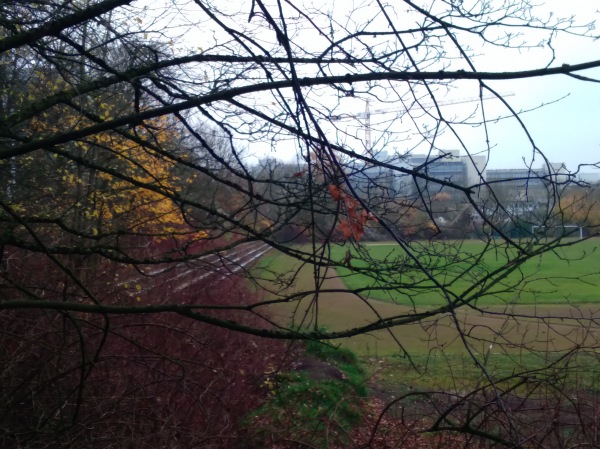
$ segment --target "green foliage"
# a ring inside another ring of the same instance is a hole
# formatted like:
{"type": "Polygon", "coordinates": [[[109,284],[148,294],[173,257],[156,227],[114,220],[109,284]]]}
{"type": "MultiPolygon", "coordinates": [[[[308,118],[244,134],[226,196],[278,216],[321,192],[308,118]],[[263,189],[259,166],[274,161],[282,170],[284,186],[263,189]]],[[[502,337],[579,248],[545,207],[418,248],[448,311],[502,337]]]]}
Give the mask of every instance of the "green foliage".
{"type": "Polygon", "coordinates": [[[343,428],[357,423],[360,418],[360,409],[356,404],[356,397],[360,396],[357,388],[352,383],[338,380],[317,380],[310,377],[306,372],[286,372],[277,376],[275,390],[271,390],[273,397],[266,408],[274,407],[274,411],[287,408],[293,406],[293,414],[301,420],[316,420],[320,421],[315,428],[321,428],[327,421],[334,421],[343,428]]]}
{"type": "Polygon", "coordinates": [[[366,396],[367,392],[364,384],[366,375],[365,370],[356,354],[349,349],[317,341],[310,341],[306,343],[306,353],[313,355],[319,359],[327,362],[339,368],[345,375],[349,382],[360,396],[366,396]]]}
{"type": "Polygon", "coordinates": [[[316,371],[293,371],[266,373],[262,386],[268,396],[266,403],[247,418],[248,427],[252,429],[250,438],[254,443],[266,445],[279,444],[288,441],[298,441],[318,447],[327,447],[332,438],[342,442],[348,431],[359,423],[364,411],[364,405],[360,398],[365,397],[367,393],[365,386],[365,371],[354,353],[347,349],[336,348],[316,341],[306,343],[305,356],[324,361],[323,366],[333,365],[343,373],[343,379],[331,378],[316,371]]]}

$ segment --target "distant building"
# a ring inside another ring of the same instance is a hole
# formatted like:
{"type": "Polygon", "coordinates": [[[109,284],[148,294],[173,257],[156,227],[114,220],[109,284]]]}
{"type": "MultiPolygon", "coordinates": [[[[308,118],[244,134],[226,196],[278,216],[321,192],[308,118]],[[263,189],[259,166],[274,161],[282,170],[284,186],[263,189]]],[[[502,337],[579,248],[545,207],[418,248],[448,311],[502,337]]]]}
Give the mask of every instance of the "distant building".
{"type": "Polygon", "coordinates": [[[383,202],[400,196],[405,188],[404,184],[408,177],[393,168],[407,168],[408,166],[404,160],[397,156],[390,156],[386,151],[382,151],[373,157],[379,164],[369,164],[361,161],[346,165],[345,170],[349,181],[352,188],[357,195],[368,202],[383,202]]]}
{"type": "MultiPolygon", "coordinates": [[[[436,155],[411,155],[407,161],[410,168],[419,170],[419,172],[429,177],[454,184],[464,187],[478,185],[485,179],[485,171],[486,156],[461,156],[458,150],[440,152],[436,155]]],[[[412,195],[422,192],[427,192],[429,196],[433,196],[441,192],[449,193],[456,201],[461,201],[465,199],[463,193],[455,189],[449,188],[438,182],[420,178],[412,187],[412,195]]]]}
{"type": "Polygon", "coordinates": [[[554,195],[554,186],[557,184],[564,184],[568,183],[570,179],[569,174],[563,163],[551,163],[543,166],[537,169],[526,168],[512,169],[493,169],[487,170],[486,180],[491,189],[497,194],[502,196],[502,200],[511,200],[517,202],[534,202],[547,201],[549,197],[554,195]]]}
{"type": "MultiPolygon", "coordinates": [[[[556,185],[565,185],[571,181],[570,175],[563,163],[547,164],[535,169],[530,168],[506,169],[486,169],[487,157],[479,155],[461,155],[459,150],[451,150],[428,154],[391,155],[383,151],[374,156],[376,163],[372,164],[355,161],[345,167],[346,175],[356,195],[370,202],[382,202],[399,197],[412,198],[423,196],[426,200],[441,196],[446,198],[450,196],[455,202],[465,202],[464,193],[444,184],[448,183],[464,187],[481,187],[484,183],[488,185],[474,193],[481,202],[486,202],[495,197],[516,211],[532,210],[555,194],[554,189],[556,185]],[[398,169],[415,170],[424,177],[418,177],[404,173],[398,169]],[[448,195],[438,195],[444,192],[448,195]]],[[[597,178],[591,177],[600,181],[600,174],[597,178]]]]}

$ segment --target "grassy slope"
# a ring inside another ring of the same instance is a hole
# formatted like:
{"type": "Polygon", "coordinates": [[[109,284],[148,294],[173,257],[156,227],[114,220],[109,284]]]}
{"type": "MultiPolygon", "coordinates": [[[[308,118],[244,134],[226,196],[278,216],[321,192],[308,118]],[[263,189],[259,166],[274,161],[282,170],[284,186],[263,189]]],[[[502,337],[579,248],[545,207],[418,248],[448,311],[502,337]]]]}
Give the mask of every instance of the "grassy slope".
{"type": "Polygon", "coordinates": [[[360,399],[368,394],[365,386],[366,374],[358,358],[349,350],[330,346],[315,341],[304,344],[305,354],[326,362],[324,366],[335,366],[344,375],[343,379],[319,375],[315,372],[296,371],[282,372],[275,371],[266,376],[262,385],[268,395],[264,405],[249,416],[247,423],[252,430],[250,434],[250,447],[292,447],[283,443],[289,439],[299,442],[298,446],[326,448],[332,440],[338,442],[343,446],[347,443],[346,433],[359,423],[364,413],[363,405],[360,399]]]}

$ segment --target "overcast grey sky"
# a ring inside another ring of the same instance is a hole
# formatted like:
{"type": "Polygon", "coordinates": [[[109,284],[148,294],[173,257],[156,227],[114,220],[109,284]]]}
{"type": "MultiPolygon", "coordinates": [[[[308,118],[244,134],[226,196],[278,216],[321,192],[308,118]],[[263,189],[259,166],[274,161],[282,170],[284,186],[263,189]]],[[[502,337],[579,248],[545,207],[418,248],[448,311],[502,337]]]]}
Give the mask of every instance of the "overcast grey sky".
{"type": "MultiPolygon", "coordinates": [[[[564,162],[570,170],[576,170],[579,164],[600,162],[600,83],[583,82],[561,74],[548,77],[490,83],[497,91],[513,94],[506,99],[516,111],[535,109],[522,115],[522,119],[538,146],[552,162],[564,162]]],[[[506,168],[523,167],[524,160],[529,164],[532,158],[531,146],[525,134],[513,119],[506,119],[490,126],[490,138],[493,149],[490,155],[489,168],[506,168]]],[[[480,55],[475,60],[479,70],[505,72],[541,68],[550,62],[550,53],[547,49],[509,50],[488,46],[480,50],[480,55]]],[[[600,59],[600,40],[562,35],[556,38],[553,44],[556,54],[552,65],[573,64],[600,59]]],[[[579,23],[589,23],[599,16],[600,2],[589,0],[559,1],[548,1],[541,7],[545,12],[567,17],[573,14],[579,23]]],[[[461,136],[466,139],[467,146],[474,152],[485,150],[484,139],[481,128],[467,129],[463,127],[461,136]]],[[[499,100],[487,100],[485,104],[488,118],[504,116],[508,113],[499,100]]],[[[447,96],[448,101],[478,95],[471,82],[471,87],[465,86],[464,91],[459,90],[447,96]]],[[[444,111],[450,113],[465,113],[473,109],[474,105],[470,103],[456,106],[445,106],[444,111]]],[[[600,69],[578,73],[600,81],[600,69]]],[[[386,115],[372,117],[375,128],[378,120],[385,121],[386,115]]],[[[525,38],[533,40],[537,37],[533,33],[525,38]]],[[[448,146],[452,147],[453,139],[449,138],[448,146]]],[[[542,163],[538,156],[535,166],[542,163]]],[[[365,106],[359,105],[356,110],[362,110],[365,106]]],[[[378,105],[372,104],[371,109],[377,109],[378,105]]],[[[373,130],[373,139],[378,138],[373,130]]]]}
{"type": "MultiPolygon", "coordinates": [[[[564,162],[570,170],[575,170],[579,164],[600,162],[600,83],[584,82],[565,76],[556,75],[542,78],[489,83],[498,91],[515,94],[505,98],[516,111],[536,109],[521,116],[537,145],[551,162],[564,162]]],[[[472,47],[477,70],[508,72],[577,63],[600,59],[600,40],[560,34],[553,38],[554,61],[548,48],[512,49],[499,48],[488,45],[481,47],[478,41],[471,39],[461,41],[463,45],[472,47]]],[[[516,121],[509,118],[489,125],[491,151],[488,168],[520,167],[531,163],[534,156],[529,140],[516,121]]],[[[415,147],[415,130],[408,127],[409,119],[389,125],[395,114],[377,114],[372,117],[372,137],[376,149],[384,148],[382,141],[392,140],[384,149],[402,153],[408,150],[425,151],[425,146],[415,147]]],[[[303,0],[298,3],[316,6],[320,12],[331,11],[340,24],[344,19],[346,25],[352,21],[373,19],[371,25],[387,29],[383,17],[369,1],[303,0]]],[[[568,17],[573,15],[579,25],[589,24],[600,17],[600,3],[596,0],[539,0],[538,16],[568,17]]],[[[191,29],[184,35],[184,42],[191,48],[209,48],[221,39],[231,39],[207,22],[199,22],[189,8],[185,16],[191,29]]],[[[309,94],[309,102],[315,106],[320,103],[326,107],[337,105],[334,114],[360,114],[364,112],[364,98],[335,98],[320,97],[313,90],[309,94]]],[[[284,141],[278,144],[262,141],[249,144],[249,151],[259,156],[267,154],[285,160],[293,160],[297,149],[292,141],[284,141]]],[[[328,133],[356,149],[364,139],[364,132],[359,121],[337,121],[338,136],[333,128],[323,124],[328,133]],[[348,136],[340,136],[339,131],[346,132],[348,136]]],[[[474,154],[486,151],[485,136],[482,127],[456,126],[468,150],[474,154]]],[[[446,95],[441,93],[437,99],[449,101],[478,95],[477,83],[459,83],[459,88],[446,95]]],[[[295,34],[294,40],[299,46],[308,48],[322,44],[313,29],[295,34]]],[[[497,100],[486,100],[485,105],[487,120],[508,115],[508,110],[497,100]]],[[[447,106],[442,109],[447,116],[465,117],[478,106],[475,102],[461,105],[447,106]]],[[[405,12],[406,4],[390,2],[396,10],[399,29],[420,16],[405,12]]],[[[534,46],[548,36],[544,33],[527,29],[521,38],[534,46]]],[[[447,149],[460,149],[458,141],[447,132],[437,140],[437,144],[447,149]]],[[[229,3],[230,7],[241,12],[240,18],[248,18],[251,1],[229,3]]],[[[371,101],[371,110],[400,108],[402,106],[371,101]]],[[[264,44],[272,43],[275,34],[269,29],[264,29],[264,44]]],[[[600,70],[596,69],[578,74],[600,80],[600,70]]],[[[441,1],[423,0],[417,4],[443,6],[441,1]]],[[[232,20],[232,26],[252,26],[232,20]]],[[[535,155],[534,166],[539,166],[542,160],[535,155]]]]}
{"type": "MultiPolygon", "coordinates": [[[[508,90],[516,94],[508,99],[517,110],[533,108],[544,103],[548,103],[554,100],[558,101],[531,112],[525,113],[522,117],[537,143],[551,161],[565,162],[570,170],[575,170],[578,164],[599,162],[600,155],[600,83],[584,82],[562,75],[541,78],[497,83],[500,90],[508,90]]],[[[525,145],[521,134],[510,120],[495,127],[494,139],[499,149],[492,154],[490,164],[494,169],[503,166],[511,167],[520,165],[519,156],[528,156],[522,152],[525,145]]],[[[551,65],[573,64],[600,59],[600,41],[564,35],[558,37],[553,44],[556,52],[556,61],[551,65]]],[[[547,51],[530,50],[515,56],[514,51],[504,54],[500,50],[486,57],[486,66],[489,58],[491,68],[500,71],[509,71],[518,64],[518,69],[539,68],[549,61],[547,51]]],[[[600,2],[592,0],[574,0],[570,1],[546,0],[543,8],[555,14],[567,17],[572,14],[581,23],[588,23],[599,18],[600,2]]],[[[578,73],[600,81],[600,70],[596,69],[578,73]]]]}

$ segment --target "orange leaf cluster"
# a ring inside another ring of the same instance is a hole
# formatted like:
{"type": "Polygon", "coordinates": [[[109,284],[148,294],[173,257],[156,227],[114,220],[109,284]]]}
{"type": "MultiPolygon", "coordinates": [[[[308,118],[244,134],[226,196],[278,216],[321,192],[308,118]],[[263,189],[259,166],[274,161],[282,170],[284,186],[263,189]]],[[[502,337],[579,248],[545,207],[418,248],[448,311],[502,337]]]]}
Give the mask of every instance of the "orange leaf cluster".
{"type": "Polygon", "coordinates": [[[336,202],[343,202],[346,212],[347,218],[341,219],[338,228],[342,235],[344,240],[346,240],[352,237],[357,241],[361,240],[364,235],[366,223],[370,220],[376,220],[375,216],[371,213],[361,208],[359,202],[355,198],[348,195],[338,186],[331,183],[328,187],[329,193],[336,202]]]}
{"type": "Polygon", "coordinates": [[[342,191],[340,187],[334,184],[330,184],[328,187],[329,192],[333,199],[337,202],[341,201],[345,196],[344,192],[342,191]]]}

